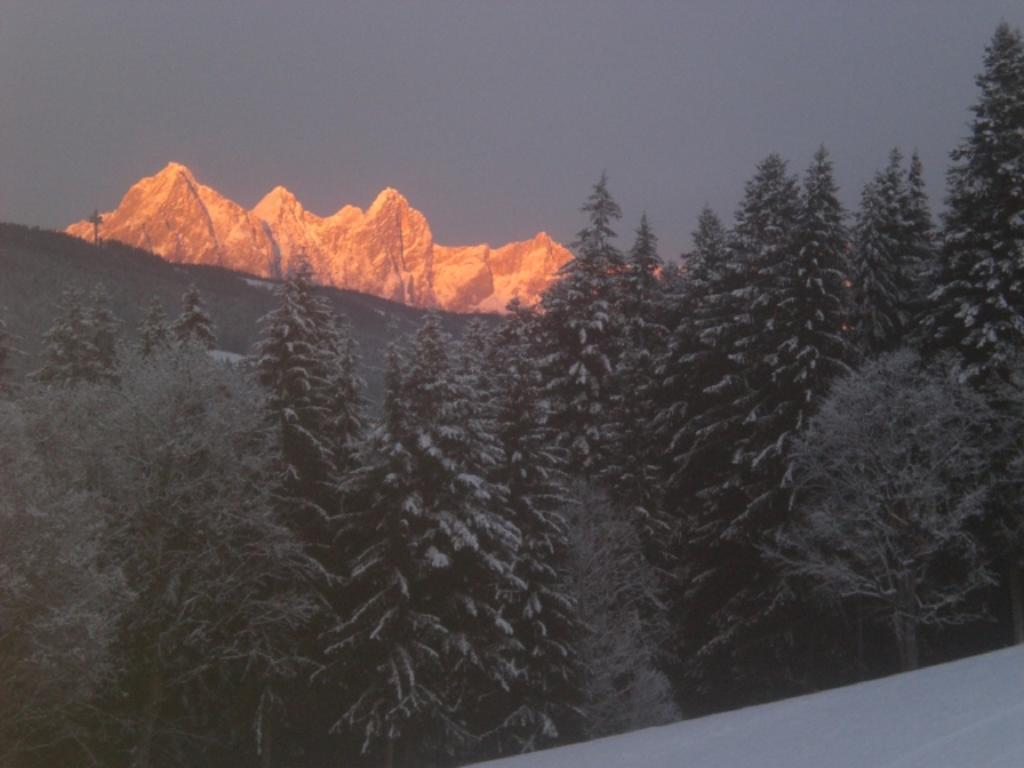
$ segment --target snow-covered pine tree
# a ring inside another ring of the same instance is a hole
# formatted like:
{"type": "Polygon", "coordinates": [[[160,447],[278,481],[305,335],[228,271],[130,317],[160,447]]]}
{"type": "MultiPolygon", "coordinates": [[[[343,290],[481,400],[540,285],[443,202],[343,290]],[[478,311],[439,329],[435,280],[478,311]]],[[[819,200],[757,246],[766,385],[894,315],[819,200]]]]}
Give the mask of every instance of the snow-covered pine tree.
{"type": "Polygon", "coordinates": [[[665,457],[662,465],[665,508],[679,521],[678,582],[672,596],[672,622],[679,659],[677,695],[695,712],[732,702],[736,690],[726,691],[732,678],[728,647],[717,643],[723,628],[706,620],[722,608],[720,596],[734,591],[743,544],[726,535],[730,523],[747,504],[735,458],[744,435],[745,410],[736,403],[750,396],[736,343],[744,331],[744,290],[750,275],[716,214],[705,207],[693,237],[696,248],[687,258],[679,300],[678,320],[658,367],[660,413],[652,434],[665,457]]]}
{"type": "MultiPolygon", "coordinates": [[[[923,350],[929,357],[948,350],[959,360],[963,378],[982,390],[996,407],[1008,412],[1003,387],[1019,388],[1024,340],[1024,41],[1020,31],[1001,22],[986,49],[983,72],[975,79],[982,94],[972,109],[974,115],[969,136],[952,153],[953,165],[948,173],[944,241],[937,277],[923,320],[923,350]]],[[[1002,538],[1005,531],[1021,530],[1019,498],[1013,492],[996,496],[988,509],[986,538],[1005,573],[1004,583],[1010,595],[1014,641],[1024,642],[1024,558],[1019,540],[1002,538]]],[[[1011,450],[993,462],[992,471],[1002,475],[1015,455],[1011,450]]]]}
{"type": "Polygon", "coordinates": [[[644,619],[644,612],[660,590],[659,581],[642,554],[642,545],[633,525],[602,490],[578,482],[570,489],[574,503],[565,508],[569,519],[569,549],[567,585],[586,630],[578,644],[583,674],[583,711],[590,739],[671,722],[679,717],[670,684],[659,668],[658,658],[668,641],[666,623],[644,619]]]}
{"type": "Polygon", "coordinates": [[[339,473],[345,473],[354,467],[359,446],[367,430],[365,383],[359,374],[360,359],[359,346],[354,336],[351,324],[344,315],[333,315],[331,342],[327,349],[328,357],[327,381],[328,385],[326,409],[335,465],[339,473]]]}
{"type": "Polygon", "coordinates": [[[926,297],[930,294],[938,265],[937,259],[938,255],[936,232],[925,185],[923,165],[917,150],[912,153],[907,173],[903,206],[911,262],[917,270],[914,296],[915,314],[919,314],[925,306],[926,297]]]}
{"type": "Polygon", "coordinates": [[[205,310],[200,292],[196,284],[191,284],[182,298],[182,309],[181,313],[171,326],[172,335],[178,345],[195,344],[204,349],[213,349],[216,344],[216,338],[210,318],[205,310]]]}
{"type": "Polygon", "coordinates": [[[503,595],[505,615],[513,628],[515,640],[510,658],[518,671],[508,696],[498,698],[500,725],[494,730],[500,751],[525,752],[584,735],[580,714],[583,680],[578,644],[586,632],[579,619],[574,598],[565,586],[569,551],[567,523],[563,513],[568,503],[563,452],[556,446],[549,423],[549,405],[543,395],[543,382],[531,345],[536,316],[514,299],[492,345],[497,376],[494,402],[497,438],[503,454],[491,477],[507,489],[508,519],[519,529],[521,540],[513,569],[522,586],[503,595]]]}
{"type": "Polygon", "coordinates": [[[145,358],[170,347],[170,329],[162,300],[155,295],[151,301],[138,331],[139,338],[138,347],[140,354],[145,358]]]}
{"type": "Polygon", "coordinates": [[[13,340],[11,335],[8,330],[4,318],[0,315],[0,393],[10,388],[12,372],[11,359],[14,353],[13,340]]]}
{"type": "Polygon", "coordinates": [[[763,559],[762,548],[789,516],[789,448],[819,406],[835,377],[847,372],[855,354],[843,331],[845,316],[843,299],[844,259],[847,239],[830,158],[823,146],[817,151],[805,175],[802,195],[788,181],[782,164],[773,161],[761,167],[759,182],[764,185],[749,201],[755,206],[741,211],[736,229],[753,247],[749,263],[756,271],[750,297],[755,331],[748,338],[748,377],[757,390],[745,420],[747,433],[741,460],[749,503],[738,517],[730,521],[725,536],[735,538],[746,551],[739,588],[723,602],[714,619],[725,633],[734,635],[733,660],[742,677],[759,681],[769,692],[773,685],[787,686],[792,668],[815,663],[791,630],[805,612],[780,589],[777,568],[763,559]]]}
{"type": "Polygon", "coordinates": [[[502,351],[494,345],[494,329],[481,318],[473,318],[467,325],[457,344],[455,358],[453,362],[455,375],[460,379],[460,383],[472,400],[477,411],[478,418],[483,419],[487,430],[493,432],[500,365],[498,361],[501,357],[502,351]]]}
{"type": "Polygon", "coordinates": [[[888,166],[864,186],[854,234],[854,243],[851,256],[852,307],[851,316],[852,330],[862,354],[872,357],[895,348],[904,341],[911,324],[918,289],[924,246],[919,229],[923,224],[920,200],[915,197],[921,190],[911,192],[902,167],[902,155],[895,147],[890,153],[888,166]]]}
{"type": "Polygon", "coordinates": [[[623,257],[612,241],[616,236],[612,226],[621,216],[621,210],[608,192],[606,175],[602,175],[582,209],[589,219],[573,244],[575,255],[561,268],[558,279],[542,296],[542,363],[549,393],[554,405],[553,422],[562,444],[568,448],[570,470],[594,476],[603,469],[609,436],[607,425],[614,388],[615,371],[622,346],[620,318],[616,309],[621,297],[623,257]]]}
{"type": "Polygon", "coordinates": [[[290,520],[308,544],[321,546],[325,543],[328,519],[335,511],[337,472],[329,403],[335,393],[331,391],[332,355],[337,351],[328,345],[336,342],[330,316],[319,317],[322,312],[313,293],[308,270],[300,267],[278,289],[279,305],[262,319],[263,334],[255,347],[256,367],[260,381],[269,393],[268,406],[279,435],[282,471],[280,491],[288,504],[290,520]]]}
{"type": "Polygon", "coordinates": [[[501,450],[482,427],[467,396],[453,374],[448,355],[448,338],[442,331],[438,314],[430,313],[417,334],[411,359],[405,367],[394,347],[389,354],[384,420],[369,440],[359,466],[341,483],[346,499],[338,540],[350,547],[348,589],[355,610],[328,633],[328,654],[336,659],[337,672],[351,682],[355,700],[335,724],[362,733],[364,751],[378,753],[391,766],[397,750],[412,742],[419,756],[433,749],[453,752],[474,738],[467,724],[485,696],[507,691],[516,673],[507,660],[514,637],[498,596],[522,587],[511,571],[520,535],[503,513],[507,505],[504,490],[489,479],[501,450]]]}
{"type": "Polygon", "coordinates": [[[104,286],[98,283],[91,292],[88,322],[92,327],[93,341],[97,356],[97,364],[104,378],[112,380],[116,379],[118,363],[117,354],[117,348],[119,341],[119,329],[120,323],[110,308],[110,299],[104,286]]]}
{"type": "Polygon", "coordinates": [[[624,262],[618,311],[622,325],[622,350],[617,369],[613,400],[609,410],[607,463],[600,476],[617,504],[628,510],[652,566],[667,574],[671,567],[674,527],[662,510],[656,465],[661,459],[661,453],[649,437],[658,407],[655,391],[655,366],[664,349],[667,330],[660,322],[663,303],[663,287],[659,281],[662,262],[657,250],[657,240],[644,213],[637,230],[635,241],[624,262]]]}
{"type": "Polygon", "coordinates": [[[974,116],[970,134],[952,153],[953,165],[948,174],[948,192],[942,264],[925,319],[925,351],[931,353],[941,350],[954,350],[962,361],[965,377],[979,384],[1008,377],[1024,341],[1024,43],[1020,32],[1001,22],[986,50],[983,72],[976,79],[982,95],[973,108],[974,116]]]}
{"type": "Polygon", "coordinates": [[[43,335],[45,364],[32,374],[33,378],[45,384],[57,386],[69,386],[84,382],[96,382],[104,379],[104,370],[100,363],[100,357],[94,342],[94,334],[84,302],[84,293],[76,288],[63,291],[55,324],[43,335]]]}

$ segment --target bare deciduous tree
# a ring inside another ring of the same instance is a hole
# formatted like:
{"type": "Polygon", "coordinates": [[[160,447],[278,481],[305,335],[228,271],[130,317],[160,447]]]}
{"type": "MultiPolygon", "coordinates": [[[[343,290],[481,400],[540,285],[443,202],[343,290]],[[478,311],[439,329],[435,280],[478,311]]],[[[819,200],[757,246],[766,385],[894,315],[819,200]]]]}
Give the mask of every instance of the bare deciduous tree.
{"type": "Polygon", "coordinates": [[[994,581],[967,526],[984,512],[992,445],[993,414],[985,400],[942,368],[923,370],[916,356],[903,349],[885,356],[839,381],[803,436],[794,444],[792,456],[797,517],[769,554],[793,576],[806,579],[814,592],[828,601],[853,601],[869,610],[871,618],[889,623],[897,641],[903,670],[915,669],[919,662],[918,627],[959,624],[975,617],[966,601],[971,592],[994,581]]]}

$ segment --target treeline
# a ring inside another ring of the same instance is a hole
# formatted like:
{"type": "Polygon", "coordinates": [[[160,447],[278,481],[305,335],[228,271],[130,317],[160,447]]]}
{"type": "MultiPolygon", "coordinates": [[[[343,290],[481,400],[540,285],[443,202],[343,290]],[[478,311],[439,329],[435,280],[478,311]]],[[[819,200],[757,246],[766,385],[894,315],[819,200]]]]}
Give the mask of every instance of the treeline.
{"type": "MultiPolygon", "coordinates": [[[[1019,32],[1001,24],[987,50],[971,134],[954,153],[943,229],[932,224],[920,160],[896,152],[864,190],[852,227],[839,202],[829,155],[819,149],[800,181],[776,154],[759,164],[730,225],[705,209],[682,268],[663,262],[645,216],[626,252],[617,246],[618,209],[603,177],[587,201],[574,256],[535,309],[513,304],[497,325],[475,324],[455,342],[430,314],[415,336],[389,346],[382,414],[367,411],[351,329],[317,295],[304,268],[283,284],[252,355],[229,366],[210,357],[214,334],[197,292],[186,294],[180,318],[170,324],[155,303],[129,350],[102,296],[70,296],[46,341],[46,363],[24,383],[6,380],[0,416],[0,763],[136,765],[332,764],[443,765],[514,753],[833,685],[1024,639],[1022,593],[1024,446],[1024,49],[1019,32]]],[[[11,344],[0,331],[0,371],[11,344]]]]}

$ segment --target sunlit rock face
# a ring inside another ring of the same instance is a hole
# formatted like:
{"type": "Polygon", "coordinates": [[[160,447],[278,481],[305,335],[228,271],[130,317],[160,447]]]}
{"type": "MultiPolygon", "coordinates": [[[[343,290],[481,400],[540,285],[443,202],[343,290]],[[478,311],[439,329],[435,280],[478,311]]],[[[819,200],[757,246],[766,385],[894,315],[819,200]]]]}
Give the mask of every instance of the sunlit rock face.
{"type": "MultiPolygon", "coordinates": [[[[150,250],[168,260],[179,263],[215,265],[264,277],[281,277],[289,274],[303,255],[310,263],[317,279],[322,284],[364,292],[419,307],[435,307],[458,312],[501,312],[514,296],[528,304],[535,302],[571,254],[543,232],[531,239],[494,248],[484,244],[452,247],[434,244],[428,220],[395,189],[383,189],[367,210],[348,205],[326,218],[308,212],[291,192],[278,185],[249,211],[198,181],[187,167],[171,162],[163,170],[134,184],[114,211],[103,214],[101,236],[150,250]]],[[[66,231],[87,240],[93,237],[93,224],[84,220],[71,225],[66,231]]]]}

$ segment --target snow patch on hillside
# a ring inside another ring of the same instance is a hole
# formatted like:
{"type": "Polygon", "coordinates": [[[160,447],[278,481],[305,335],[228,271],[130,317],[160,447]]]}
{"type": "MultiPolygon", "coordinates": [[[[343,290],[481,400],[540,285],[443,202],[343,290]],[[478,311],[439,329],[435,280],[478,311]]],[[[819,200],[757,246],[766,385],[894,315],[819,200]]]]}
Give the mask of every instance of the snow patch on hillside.
{"type": "Polygon", "coordinates": [[[838,689],[576,745],[480,764],[496,768],[748,768],[1019,768],[1024,765],[1024,647],[1017,647],[917,671],[838,689]]]}

